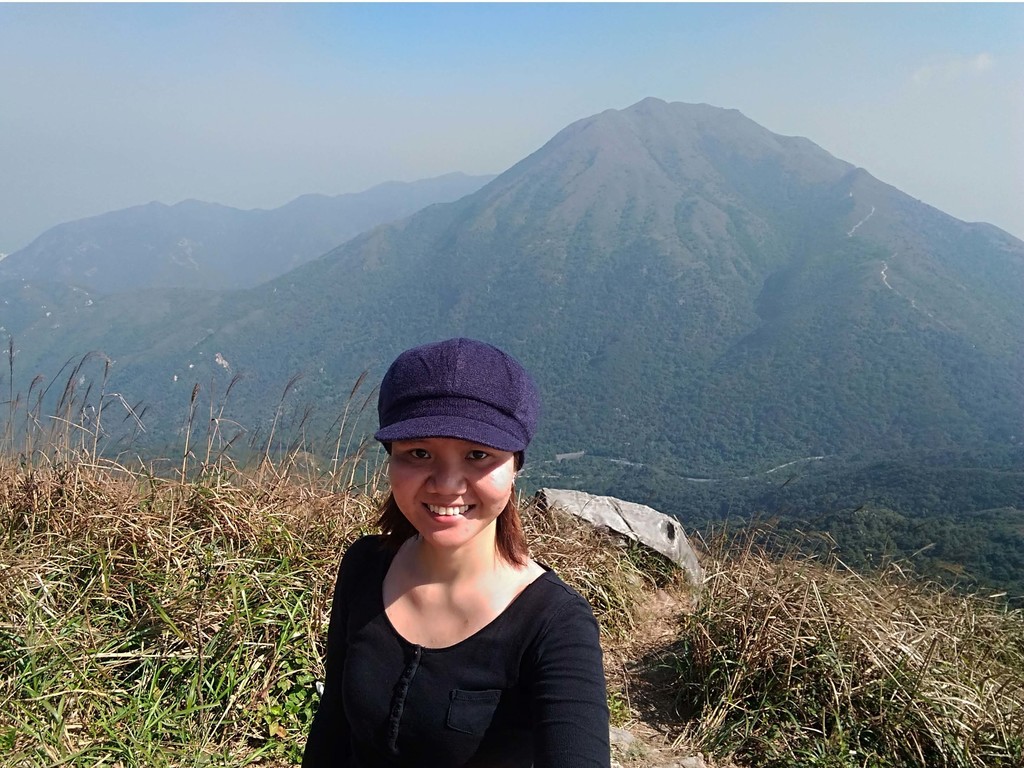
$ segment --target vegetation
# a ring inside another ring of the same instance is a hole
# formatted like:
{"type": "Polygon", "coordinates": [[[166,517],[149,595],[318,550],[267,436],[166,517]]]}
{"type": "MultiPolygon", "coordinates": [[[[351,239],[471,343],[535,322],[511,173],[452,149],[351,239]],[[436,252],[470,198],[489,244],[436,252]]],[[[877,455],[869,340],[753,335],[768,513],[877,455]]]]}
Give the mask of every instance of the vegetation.
{"type": "MultiPolygon", "coordinates": [[[[96,297],[38,281],[0,284],[4,326],[18,343],[20,390],[39,371],[52,371],[81,350],[100,349],[113,360],[110,384],[130,401],[148,403],[147,432],[132,439],[152,456],[177,442],[182,410],[195,380],[223,389],[241,372],[227,417],[255,429],[296,374],[290,402],[312,430],[329,431],[350,382],[366,369],[375,382],[393,356],[413,344],[459,334],[494,341],[520,358],[537,377],[547,404],[533,456],[581,451],[642,464],[666,475],[746,475],[814,454],[842,464],[881,459],[924,463],[933,450],[1020,450],[1024,308],[1024,245],[990,227],[965,224],[925,206],[805,141],[776,136],[728,109],[650,101],[580,121],[479,191],[450,204],[431,206],[398,224],[373,229],[273,281],[240,291],[134,291],[96,297]]],[[[642,477],[629,477],[633,497],[647,498],[642,477]]],[[[286,243],[292,235],[276,230],[259,240],[286,243]]],[[[885,507],[914,514],[909,497],[885,507]]],[[[961,512],[1005,506],[986,500],[961,512]]],[[[685,486],[678,486],[672,503],[686,499],[685,486]]]]}
{"type": "MultiPolygon", "coordinates": [[[[340,553],[356,537],[372,530],[380,494],[376,476],[347,461],[319,474],[297,459],[238,471],[227,461],[205,465],[189,459],[170,476],[99,460],[85,452],[61,449],[0,461],[0,766],[289,765],[298,760],[314,708],[333,578],[340,553]]],[[[602,627],[615,725],[653,725],[687,748],[754,766],[1012,766],[1024,760],[1024,616],[992,602],[932,591],[893,571],[883,578],[864,579],[839,567],[792,555],[775,558],[749,544],[739,547],[717,540],[703,554],[707,580],[695,611],[691,590],[663,560],[635,546],[623,546],[574,520],[528,507],[523,513],[535,556],[551,565],[591,601],[602,627]],[[655,595],[672,594],[668,636],[655,595]]]]}
{"type": "Polygon", "coordinates": [[[95,464],[63,464],[22,470],[7,466],[2,487],[3,626],[0,630],[0,736],[7,765],[98,765],[116,761],[124,765],[239,764],[275,755],[286,761],[298,755],[299,731],[309,721],[319,633],[337,550],[331,545],[346,540],[357,517],[345,510],[352,501],[344,494],[309,495],[268,475],[242,488],[219,474],[198,482],[162,481],[153,476],[95,464]]]}
{"type": "MultiPolygon", "coordinates": [[[[280,436],[280,408],[262,441],[239,441],[222,421],[222,410],[209,403],[210,419],[203,418],[198,388],[194,389],[177,459],[146,465],[101,459],[106,387],[79,388],[85,359],[72,369],[55,414],[40,411],[41,397],[11,395],[0,463],[0,766],[291,765],[299,759],[317,699],[315,680],[323,678],[322,657],[334,577],[341,554],[354,539],[373,530],[380,501],[379,476],[348,428],[348,409],[338,418],[336,436],[323,461],[280,436]],[[228,451],[233,448],[253,461],[248,469],[238,469],[228,451]]],[[[610,643],[624,642],[645,585],[668,584],[675,575],[639,549],[614,547],[581,523],[531,511],[524,513],[535,553],[578,587],[593,605],[610,643]]]]}
{"type": "Polygon", "coordinates": [[[669,667],[681,736],[717,753],[731,752],[742,764],[782,768],[794,766],[953,767],[1020,766],[1024,757],[1024,614],[983,599],[959,597],[921,585],[896,568],[868,580],[846,570],[835,560],[828,564],[795,553],[773,558],[748,542],[746,546],[735,545],[708,553],[714,566],[698,609],[681,620],[678,640],[655,656],[658,662],[669,667]]]}
{"type": "Polygon", "coordinates": [[[917,571],[949,584],[1024,597],[1022,390],[1024,245],[992,228],[964,224],[924,206],[804,141],[775,136],[728,110],[649,102],[586,119],[474,194],[366,233],[270,282],[238,292],[142,290],[98,297],[41,280],[1,284],[10,377],[0,387],[29,392],[22,409],[45,424],[44,411],[70,421],[90,407],[103,429],[88,429],[101,456],[182,456],[185,408],[195,417],[190,449],[207,463],[229,448],[238,461],[289,456],[300,445],[332,466],[340,454],[336,416],[346,410],[351,434],[371,433],[373,392],[363,387],[355,405],[345,385],[362,374],[375,383],[394,354],[414,344],[462,333],[495,342],[519,357],[538,378],[546,405],[526,484],[581,488],[650,504],[699,529],[726,520],[770,519],[818,539],[797,539],[856,568],[885,568],[890,561],[911,558],[917,571]],[[77,393],[38,376],[89,348],[105,351],[74,368],[77,393]],[[553,457],[582,451],[583,460],[559,464],[553,457]]]}
{"type": "Polygon", "coordinates": [[[884,461],[839,462],[813,459],[793,464],[776,471],[738,477],[686,478],[654,466],[629,464],[596,455],[563,462],[537,462],[528,467],[526,481],[533,486],[571,487],[642,502],[676,516],[690,529],[709,530],[728,522],[733,527],[771,521],[782,539],[789,532],[785,545],[818,556],[839,557],[846,565],[861,571],[883,570],[895,561],[909,561],[918,574],[964,591],[1005,592],[1016,606],[1024,606],[1024,473],[1019,451],[1002,454],[905,456],[884,461]]]}

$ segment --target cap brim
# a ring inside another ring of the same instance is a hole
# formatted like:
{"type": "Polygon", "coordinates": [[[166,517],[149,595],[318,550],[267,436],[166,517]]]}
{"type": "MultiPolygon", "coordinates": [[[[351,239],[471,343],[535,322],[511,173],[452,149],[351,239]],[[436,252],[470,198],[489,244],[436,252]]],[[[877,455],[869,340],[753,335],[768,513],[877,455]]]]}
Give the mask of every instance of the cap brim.
{"type": "Polygon", "coordinates": [[[452,415],[431,415],[408,419],[379,429],[375,434],[376,440],[386,443],[401,440],[411,440],[435,437],[459,439],[510,452],[520,452],[526,450],[527,444],[522,439],[504,431],[491,424],[452,415]]]}

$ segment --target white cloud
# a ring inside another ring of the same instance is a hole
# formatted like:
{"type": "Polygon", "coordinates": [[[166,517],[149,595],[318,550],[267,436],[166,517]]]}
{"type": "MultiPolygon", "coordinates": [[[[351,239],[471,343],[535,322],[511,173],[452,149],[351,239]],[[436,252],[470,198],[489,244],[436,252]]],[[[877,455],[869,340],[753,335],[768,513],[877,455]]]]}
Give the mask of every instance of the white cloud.
{"type": "Polygon", "coordinates": [[[971,64],[975,71],[982,72],[991,69],[995,63],[994,57],[990,53],[984,52],[979,54],[972,59],[971,64]]]}
{"type": "Polygon", "coordinates": [[[991,53],[981,52],[975,55],[963,56],[951,56],[943,59],[930,62],[916,69],[912,76],[913,83],[926,84],[933,81],[946,82],[960,79],[967,76],[978,75],[993,69],[995,65],[995,60],[991,53]]]}

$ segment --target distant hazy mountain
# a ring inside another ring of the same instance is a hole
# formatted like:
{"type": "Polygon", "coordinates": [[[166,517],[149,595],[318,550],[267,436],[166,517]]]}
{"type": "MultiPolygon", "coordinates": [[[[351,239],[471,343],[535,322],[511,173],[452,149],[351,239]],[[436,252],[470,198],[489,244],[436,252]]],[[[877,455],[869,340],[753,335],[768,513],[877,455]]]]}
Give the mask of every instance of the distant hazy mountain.
{"type": "Polygon", "coordinates": [[[620,463],[606,465],[610,476],[629,471],[631,487],[684,489],[687,477],[737,476],[816,456],[843,463],[952,452],[1017,451],[1024,431],[1024,243],[991,226],[963,223],[902,193],[804,139],[774,135],[733,110],[647,99],[623,111],[610,110],[572,124],[537,151],[473,194],[371,231],[268,283],[238,293],[148,293],[127,297],[82,297],[23,327],[18,340],[24,377],[94,348],[113,357],[110,386],[150,404],[151,434],[179,423],[194,383],[218,396],[236,371],[245,375],[231,393],[230,418],[252,429],[272,415],[290,377],[305,374],[288,392],[288,408],[313,408],[305,433],[323,435],[344,409],[352,381],[366,368],[375,382],[395,353],[412,344],[462,333],[505,346],[537,373],[546,407],[531,466],[567,473],[543,463],[557,452],[580,451],[620,463]]]}
{"type": "Polygon", "coordinates": [[[45,232],[26,247],[0,261],[0,280],[14,279],[60,281],[101,293],[148,288],[190,288],[229,289],[252,286],[284,273],[374,226],[405,217],[431,204],[454,200],[480,188],[494,177],[453,174],[411,183],[387,182],[364,192],[334,196],[304,195],[277,209],[241,210],[213,203],[189,200],[170,206],[155,202],[59,225],[45,232]]]}

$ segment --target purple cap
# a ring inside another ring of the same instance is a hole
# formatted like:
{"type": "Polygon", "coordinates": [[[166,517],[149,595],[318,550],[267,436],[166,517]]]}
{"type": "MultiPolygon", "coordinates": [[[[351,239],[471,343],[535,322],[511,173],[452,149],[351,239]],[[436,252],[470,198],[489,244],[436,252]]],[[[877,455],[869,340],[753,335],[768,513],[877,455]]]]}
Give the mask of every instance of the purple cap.
{"type": "Polygon", "coordinates": [[[491,345],[467,338],[456,338],[412,348],[402,353],[390,366],[380,385],[378,408],[380,429],[374,434],[377,440],[383,442],[434,437],[458,438],[505,451],[520,452],[525,450],[534,433],[539,413],[539,394],[535,383],[523,367],[511,356],[491,345]]]}

